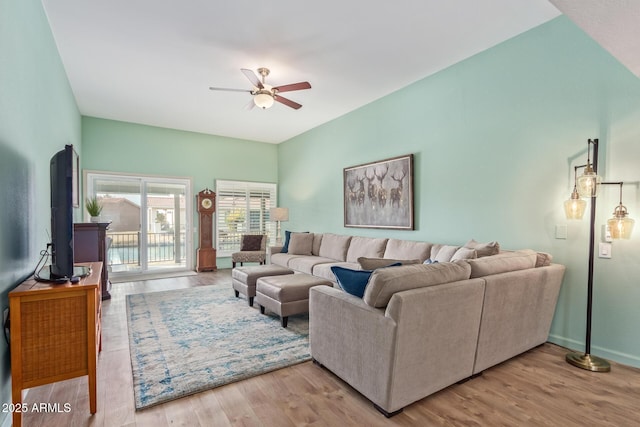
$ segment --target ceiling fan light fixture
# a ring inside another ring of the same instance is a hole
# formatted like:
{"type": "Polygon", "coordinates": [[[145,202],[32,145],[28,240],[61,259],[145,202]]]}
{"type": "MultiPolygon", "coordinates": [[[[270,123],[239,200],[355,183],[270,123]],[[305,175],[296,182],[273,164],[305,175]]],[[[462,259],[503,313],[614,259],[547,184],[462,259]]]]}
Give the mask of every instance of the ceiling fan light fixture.
{"type": "Polygon", "coordinates": [[[253,85],[253,89],[247,90],[216,87],[210,87],[210,90],[219,91],[217,90],[226,91],[249,92],[253,97],[251,102],[246,105],[245,109],[250,109],[256,106],[263,109],[267,109],[273,106],[274,102],[277,101],[282,104],[296,110],[300,109],[303,105],[279,95],[280,92],[286,92],[311,89],[310,82],[301,82],[277,86],[273,86],[266,84],[265,79],[269,74],[269,69],[263,67],[258,69],[261,79],[251,69],[241,69],[241,71],[253,85]]]}
{"type": "Polygon", "coordinates": [[[257,107],[264,109],[270,108],[274,104],[274,100],[273,95],[269,92],[264,90],[260,90],[254,97],[254,102],[257,107]]]}

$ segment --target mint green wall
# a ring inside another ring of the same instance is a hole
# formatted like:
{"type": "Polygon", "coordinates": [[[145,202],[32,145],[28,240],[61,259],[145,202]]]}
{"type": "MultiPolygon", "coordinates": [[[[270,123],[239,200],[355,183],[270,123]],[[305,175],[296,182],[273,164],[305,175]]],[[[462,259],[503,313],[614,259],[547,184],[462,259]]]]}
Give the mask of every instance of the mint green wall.
{"type": "MultiPolygon", "coordinates": [[[[470,237],[481,241],[498,240],[504,249],[528,247],[552,253],[556,261],[568,267],[551,333],[553,342],[582,350],[585,330],[588,221],[567,223],[561,204],[569,196],[573,182],[571,164],[584,163],[587,138],[601,139],[601,170],[607,179],[624,179],[633,183],[625,187],[625,206],[640,220],[639,168],[640,152],[640,81],[563,16],[554,20],[333,121],[279,145],[279,205],[290,207],[290,219],[285,229],[392,237],[463,245],[470,237]],[[342,168],[414,152],[415,212],[415,231],[401,231],[343,228],[342,168]],[[568,225],[568,240],[555,240],[555,224],[568,225]]],[[[612,260],[596,260],[592,353],[640,367],[640,342],[635,331],[640,320],[637,304],[640,299],[640,226],[631,241],[614,242],[612,260]]],[[[604,224],[616,204],[617,189],[607,187],[598,205],[597,224],[604,224]]]]}
{"type": "MultiPolygon", "coordinates": [[[[39,257],[39,252],[46,247],[50,228],[49,173],[49,160],[53,154],[71,142],[80,154],[80,116],[40,1],[32,0],[0,0],[0,305],[3,311],[8,305],[8,292],[33,272],[39,257]]],[[[0,338],[0,402],[11,402],[10,376],[10,354],[4,338],[0,338]]],[[[1,412],[0,426],[8,414],[1,412]]]]}
{"type": "MultiPolygon", "coordinates": [[[[277,182],[277,145],[229,138],[88,117],[82,117],[82,144],[84,159],[83,167],[92,170],[192,178],[194,195],[206,187],[215,190],[215,179],[269,182],[277,182]]],[[[231,267],[229,258],[218,258],[218,268],[231,267]]],[[[197,215],[193,216],[197,224],[197,215]]]]}

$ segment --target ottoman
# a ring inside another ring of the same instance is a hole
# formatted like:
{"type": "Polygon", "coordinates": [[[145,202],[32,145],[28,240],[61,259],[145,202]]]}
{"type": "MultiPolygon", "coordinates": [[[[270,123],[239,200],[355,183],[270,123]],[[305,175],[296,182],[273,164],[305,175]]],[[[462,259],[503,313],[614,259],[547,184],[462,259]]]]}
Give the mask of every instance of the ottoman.
{"type": "Polygon", "coordinates": [[[249,306],[253,306],[253,300],[256,294],[256,281],[261,277],[267,276],[286,275],[293,274],[293,271],[287,268],[276,265],[258,265],[260,266],[238,267],[232,269],[232,286],[235,292],[235,296],[238,297],[240,292],[247,297],[249,306]]]}
{"type": "Polygon", "coordinates": [[[303,273],[297,274],[272,276],[258,278],[256,285],[256,301],[260,308],[262,314],[264,314],[266,308],[280,316],[282,327],[287,328],[288,316],[308,312],[309,308],[309,291],[311,287],[320,285],[333,286],[331,281],[303,273]]]}

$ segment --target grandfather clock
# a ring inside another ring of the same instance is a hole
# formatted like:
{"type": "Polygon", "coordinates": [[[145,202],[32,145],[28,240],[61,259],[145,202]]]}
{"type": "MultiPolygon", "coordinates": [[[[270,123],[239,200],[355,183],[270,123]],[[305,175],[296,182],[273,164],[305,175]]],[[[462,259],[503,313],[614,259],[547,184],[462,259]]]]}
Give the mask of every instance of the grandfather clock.
{"type": "Polygon", "coordinates": [[[213,215],[215,211],[215,200],[216,194],[207,188],[197,194],[197,207],[199,214],[199,220],[200,224],[199,231],[199,247],[197,250],[197,260],[196,271],[200,272],[205,271],[214,271],[217,269],[216,262],[216,250],[213,246],[213,215]]]}

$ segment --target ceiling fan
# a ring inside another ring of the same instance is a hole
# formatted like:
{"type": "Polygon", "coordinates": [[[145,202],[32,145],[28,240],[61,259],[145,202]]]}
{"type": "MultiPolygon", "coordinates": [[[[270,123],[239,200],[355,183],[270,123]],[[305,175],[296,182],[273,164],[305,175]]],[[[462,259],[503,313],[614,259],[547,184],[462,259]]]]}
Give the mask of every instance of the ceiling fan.
{"type": "Polygon", "coordinates": [[[311,85],[307,82],[302,82],[278,86],[275,87],[265,83],[265,79],[270,73],[270,69],[262,67],[257,70],[262,77],[261,80],[251,69],[241,69],[241,71],[249,80],[253,84],[254,88],[250,90],[213,87],[208,88],[212,90],[247,92],[254,96],[252,100],[246,107],[248,110],[256,106],[265,109],[270,108],[273,104],[276,101],[295,109],[300,109],[302,105],[287,98],[280,96],[279,93],[283,92],[310,89],[311,85]]]}

